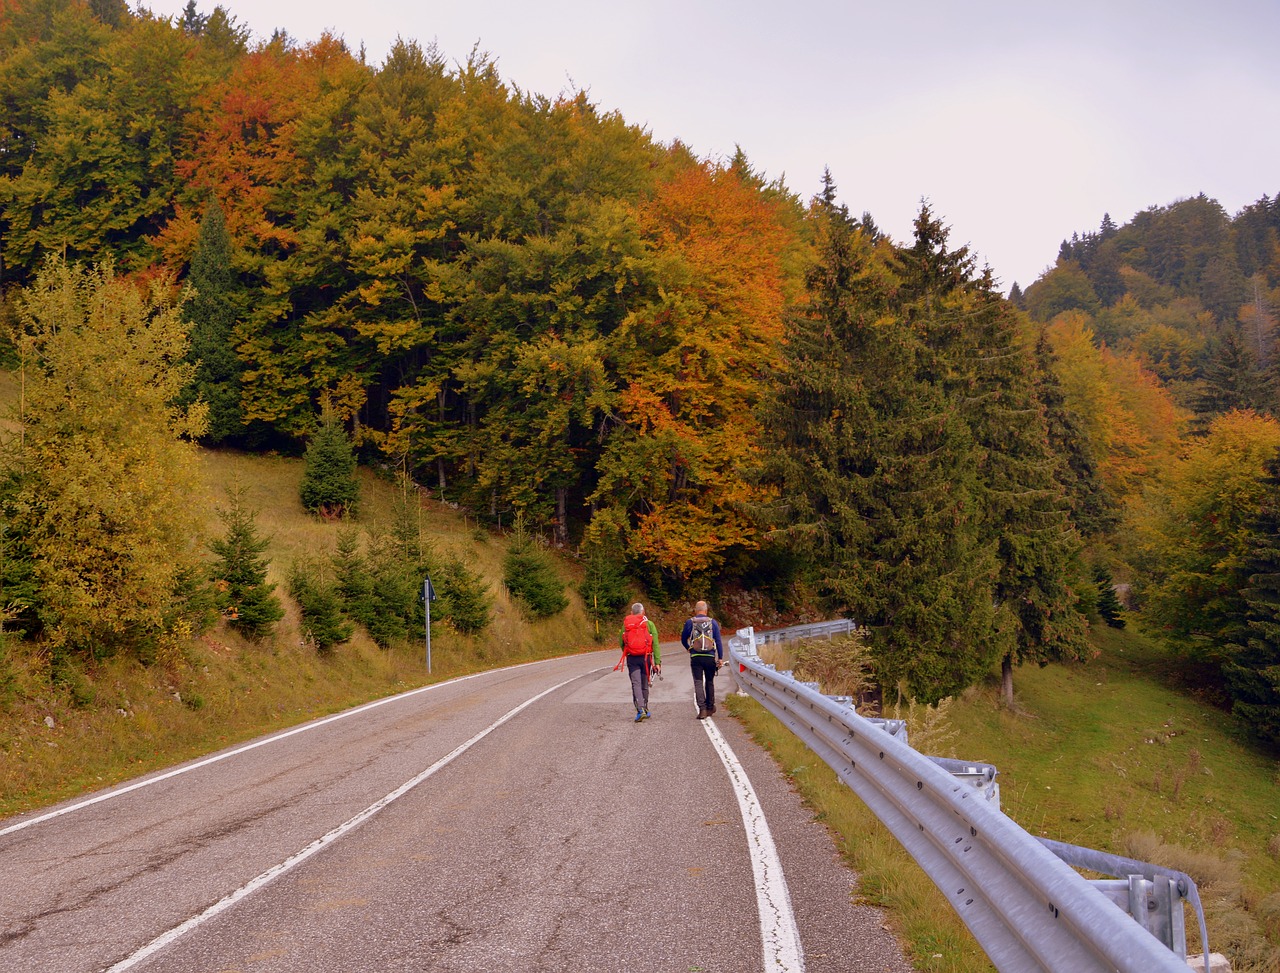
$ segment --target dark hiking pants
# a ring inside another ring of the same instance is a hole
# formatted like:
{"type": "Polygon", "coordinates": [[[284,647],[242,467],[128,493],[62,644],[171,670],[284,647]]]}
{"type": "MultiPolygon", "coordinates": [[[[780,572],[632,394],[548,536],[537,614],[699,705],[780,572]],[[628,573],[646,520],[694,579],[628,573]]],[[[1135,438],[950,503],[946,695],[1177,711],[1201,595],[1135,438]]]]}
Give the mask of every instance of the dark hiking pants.
{"type": "Polygon", "coordinates": [[[715,656],[691,655],[691,665],[694,684],[695,697],[699,710],[710,709],[715,706],[714,685],[714,679],[716,672],[716,661],[715,656]]]}

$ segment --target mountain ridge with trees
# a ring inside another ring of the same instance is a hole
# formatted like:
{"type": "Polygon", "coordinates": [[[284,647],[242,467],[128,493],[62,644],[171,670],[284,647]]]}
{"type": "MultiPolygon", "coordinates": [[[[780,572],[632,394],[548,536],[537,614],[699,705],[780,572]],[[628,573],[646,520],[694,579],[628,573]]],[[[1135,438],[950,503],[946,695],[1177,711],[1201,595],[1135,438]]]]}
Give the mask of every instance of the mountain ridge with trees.
{"type": "MultiPolygon", "coordinates": [[[[838,202],[832,176],[811,202],[755,171],[745,155],[706,161],[677,140],[667,145],[576,91],[550,98],[516,88],[480,53],[451,68],[437,49],[401,40],[376,68],[329,35],[302,45],[281,32],[256,47],[225,7],[168,20],[116,0],[11,0],[0,11],[0,286],[22,375],[64,381],[74,373],[41,342],[69,316],[93,317],[90,279],[112,289],[126,336],[169,321],[181,326],[163,348],[128,348],[119,364],[158,376],[176,456],[193,444],[299,454],[318,428],[343,435],[363,464],[393,468],[492,528],[525,525],[592,565],[592,585],[628,575],[660,603],[739,585],[772,591],[781,602],[811,597],[872,626],[881,682],[929,700],[958,692],[999,666],[1010,698],[1015,665],[1082,658],[1102,576],[1128,585],[1134,610],[1192,662],[1208,664],[1226,706],[1271,628],[1237,589],[1264,590],[1248,571],[1260,521],[1239,516],[1239,498],[1258,496],[1276,421],[1275,307],[1280,297],[1280,207],[1266,195],[1233,218],[1202,194],[1070,238],[1045,276],[1005,298],[924,201],[910,241],[894,242],[838,202]],[[1239,526],[1225,548],[1202,531],[1189,549],[1178,529],[1188,517],[1239,526]],[[1203,477],[1241,486],[1228,498],[1203,477]]],[[[15,582],[4,594],[31,639],[64,639],[70,653],[133,652],[173,635],[184,603],[201,604],[190,569],[145,587],[156,603],[124,637],[57,593],[96,584],[98,570],[58,548],[34,499],[54,460],[33,439],[9,459],[2,500],[15,582]]],[[[92,484],[83,524],[98,525],[130,489],[92,484]]],[[[180,498],[159,496],[127,518],[156,527],[180,498]]],[[[19,406],[18,443],[39,424],[34,401],[19,406]]],[[[174,539],[169,565],[188,564],[202,544],[174,539]]],[[[89,432],[83,419],[57,430],[70,441],[89,432]]]]}

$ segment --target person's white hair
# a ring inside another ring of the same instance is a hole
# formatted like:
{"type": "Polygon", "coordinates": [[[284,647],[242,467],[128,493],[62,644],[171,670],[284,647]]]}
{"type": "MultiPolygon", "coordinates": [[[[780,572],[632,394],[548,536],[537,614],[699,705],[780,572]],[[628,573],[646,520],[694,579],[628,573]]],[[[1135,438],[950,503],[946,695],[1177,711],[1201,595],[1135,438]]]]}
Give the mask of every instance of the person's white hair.
{"type": "Polygon", "coordinates": [[[640,615],[644,615],[644,607],[642,603],[636,602],[631,607],[631,614],[640,615]]]}

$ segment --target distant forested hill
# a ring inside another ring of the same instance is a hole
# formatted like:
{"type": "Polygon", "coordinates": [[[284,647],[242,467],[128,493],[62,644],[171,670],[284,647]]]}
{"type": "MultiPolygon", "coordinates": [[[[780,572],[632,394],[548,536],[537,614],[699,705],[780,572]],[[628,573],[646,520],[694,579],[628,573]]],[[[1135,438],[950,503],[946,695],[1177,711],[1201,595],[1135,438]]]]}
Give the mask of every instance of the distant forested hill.
{"type": "Polygon", "coordinates": [[[1216,201],[1203,195],[1137,213],[1130,222],[1119,227],[1105,214],[1098,231],[1074,235],[1062,244],[1055,266],[1023,294],[1013,296],[1036,320],[1046,322],[1068,310],[1085,316],[1097,339],[1118,351],[1131,352],[1172,390],[1178,402],[1197,414],[1201,428],[1212,416],[1243,407],[1275,414],[1278,405],[1276,308],[1280,306],[1280,200],[1264,195],[1232,218],[1216,201]]]}

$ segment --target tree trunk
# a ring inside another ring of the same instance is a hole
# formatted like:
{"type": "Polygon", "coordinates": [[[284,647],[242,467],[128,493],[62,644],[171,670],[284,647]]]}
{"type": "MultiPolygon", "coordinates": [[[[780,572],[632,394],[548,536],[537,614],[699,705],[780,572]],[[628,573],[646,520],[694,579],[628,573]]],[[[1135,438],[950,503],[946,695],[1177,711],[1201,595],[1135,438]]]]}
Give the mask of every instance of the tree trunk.
{"type": "Polygon", "coordinates": [[[1012,708],[1014,703],[1013,682],[1013,667],[1011,655],[1007,654],[1003,657],[1002,664],[1002,694],[1006,707],[1012,708]]]}
{"type": "Polygon", "coordinates": [[[561,487],[556,489],[557,503],[557,517],[554,530],[554,535],[557,545],[563,547],[568,543],[567,530],[567,488],[561,487]]]}

